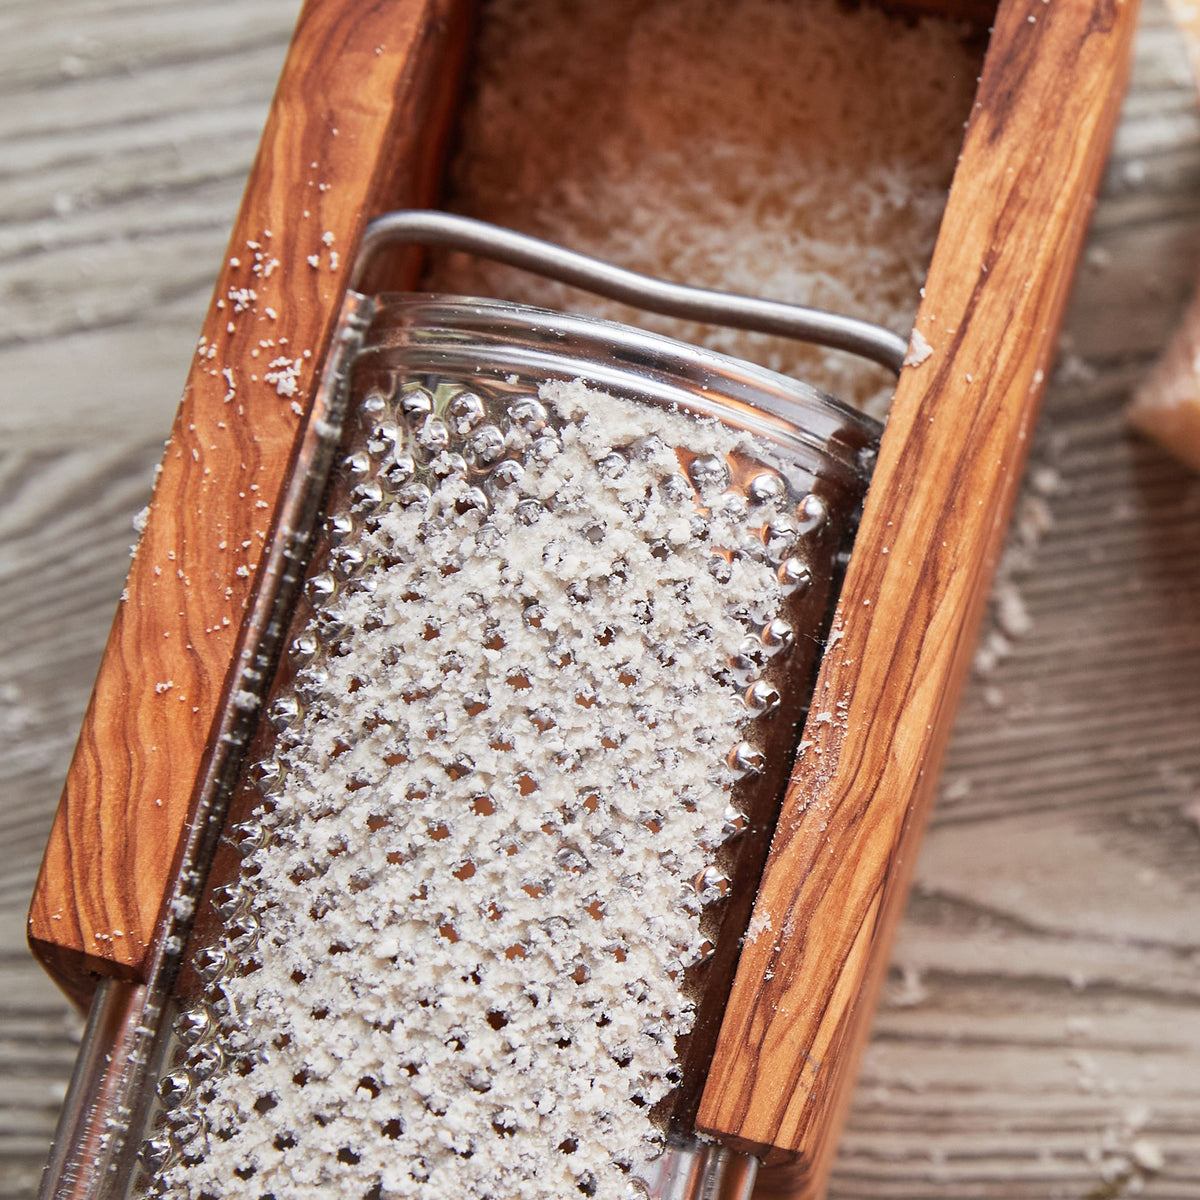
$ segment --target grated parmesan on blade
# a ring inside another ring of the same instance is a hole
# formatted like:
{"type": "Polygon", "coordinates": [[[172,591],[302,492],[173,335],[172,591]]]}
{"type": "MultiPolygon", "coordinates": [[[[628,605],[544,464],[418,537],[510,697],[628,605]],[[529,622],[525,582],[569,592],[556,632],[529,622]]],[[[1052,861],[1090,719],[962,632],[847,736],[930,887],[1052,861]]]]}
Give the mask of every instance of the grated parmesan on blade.
{"type": "MultiPolygon", "coordinates": [[[[851,11],[831,0],[611,0],[590,4],[561,0],[494,0],[484,8],[477,67],[452,168],[450,208],[651,274],[683,282],[821,307],[874,321],[904,335],[911,329],[978,74],[978,57],[946,22],[908,22],[863,5],[851,11]]],[[[893,386],[886,371],[846,355],[785,341],[654,317],[503,267],[455,255],[436,266],[425,283],[432,290],[495,297],[607,316],[721,350],[799,377],[879,416],[885,411],[893,386]]]]}
{"type": "Polygon", "coordinates": [[[708,953],[701,908],[715,898],[715,852],[729,833],[731,788],[751,768],[733,761],[752,716],[743,698],[748,676],[730,665],[771,631],[784,642],[780,572],[799,536],[787,517],[797,500],[784,486],[763,487],[752,504],[729,489],[728,455],[748,452],[745,435],[592,391],[579,382],[549,384],[509,408],[504,427],[488,424],[476,393],[414,422],[406,435],[384,420],[366,442],[386,470],[412,479],[406,444],[442,446],[420,478],[363,518],[361,536],[330,552],[344,579],[308,624],[309,662],[271,712],[282,729],[222,940],[207,961],[220,963],[182,1081],[165,1085],[183,1097],[170,1116],[178,1154],[162,1175],[162,1194],[178,1200],[300,1200],[312,1197],[527,1200],[636,1196],[629,1173],[658,1152],[663,1135],[649,1111],[679,1080],[676,1044],[695,1018],[682,973],[708,953]],[[495,465],[484,493],[445,435],[457,418],[468,452],[495,465]]]}

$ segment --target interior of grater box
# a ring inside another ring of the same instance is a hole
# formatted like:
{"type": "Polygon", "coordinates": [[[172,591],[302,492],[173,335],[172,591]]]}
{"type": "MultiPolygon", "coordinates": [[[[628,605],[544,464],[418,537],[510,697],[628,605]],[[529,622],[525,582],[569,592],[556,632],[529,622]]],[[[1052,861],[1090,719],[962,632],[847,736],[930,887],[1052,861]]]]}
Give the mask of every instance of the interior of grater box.
{"type": "MultiPolygon", "coordinates": [[[[123,742],[115,702],[106,707],[103,671],[88,720],[104,731],[104,737],[80,746],[32,918],[35,944],[66,986],[85,998],[95,968],[126,978],[142,978],[161,947],[160,908],[167,893],[164,865],[172,854],[178,870],[178,830],[196,798],[195,781],[210,770],[216,747],[211,729],[239,687],[228,671],[237,621],[223,624],[256,587],[253,562],[235,568],[219,553],[231,540],[271,542],[272,498],[279,493],[310,392],[305,388],[318,375],[363,219],[395,204],[424,198],[431,191],[442,121],[451,111],[455,62],[464,55],[466,16],[455,5],[409,5],[399,7],[411,26],[393,19],[385,33],[362,21],[351,32],[336,24],[338,36],[351,39],[347,62],[371,75],[382,98],[376,111],[350,107],[344,120],[339,105],[349,90],[326,65],[313,65],[304,49],[328,34],[327,16],[306,9],[267,131],[259,171],[251,182],[105,668],[111,678],[118,659],[154,680],[144,705],[144,728],[162,729],[151,754],[144,738],[123,742]],[[72,822],[88,823],[83,811],[129,779],[114,779],[103,740],[135,746],[154,810],[143,810],[132,793],[118,820],[101,833],[101,854],[63,871],[62,848],[72,822]],[[155,589],[177,586],[147,577],[158,549],[173,562],[180,518],[188,525],[184,564],[178,569],[180,610],[155,589]],[[306,131],[301,147],[289,146],[288,108],[303,94],[312,112],[321,112],[320,129],[306,131]],[[162,679],[172,679],[178,702],[193,708],[196,721],[162,721],[162,679]],[[284,180],[264,167],[298,148],[292,159],[318,164],[284,180]],[[270,340],[293,353],[280,353],[266,371],[255,363],[267,339],[260,336],[268,319],[270,340]],[[239,302],[256,318],[246,335],[235,317],[239,302]],[[234,405],[245,424],[237,430],[221,419],[234,405]],[[296,221],[296,186],[306,195],[303,222],[296,221]],[[201,590],[191,585],[197,576],[225,586],[201,590]],[[247,387],[259,373],[271,387],[247,387]],[[69,912],[74,938],[60,928],[69,912]],[[201,649],[194,631],[202,627],[208,636],[201,649]],[[208,547],[194,535],[207,526],[208,547]]],[[[980,93],[983,113],[969,139],[949,216],[962,219],[962,242],[943,249],[942,275],[936,261],[919,322],[932,353],[929,361],[916,361],[901,381],[900,405],[889,435],[899,451],[933,400],[974,381],[942,440],[921,429],[921,461],[911,442],[883,464],[898,493],[914,495],[916,538],[906,563],[935,563],[905,579],[880,578],[873,564],[853,577],[837,628],[840,658],[823,669],[820,713],[845,700],[845,727],[812,731],[828,762],[850,753],[850,714],[871,702],[843,680],[839,683],[838,661],[844,673],[876,639],[871,629],[842,620],[852,602],[887,613],[890,590],[922,588],[935,576],[956,621],[969,629],[1018,472],[1020,444],[1025,440],[1025,395],[1037,391],[1068,274],[1059,244],[1077,242],[1087,210],[1082,198],[1094,186],[1124,56],[1119,45],[1132,18],[1126,12],[1107,13],[1116,30],[1102,46],[1098,37],[1083,38],[1090,53],[1080,68],[1096,72],[1094,86],[1080,88],[1080,118],[1096,146],[1043,196],[1038,191],[1039,168],[1056,155],[1051,133],[1040,130],[1036,139],[1014,135],[1023,118],[1037,111],[1038,86],[1053,90],[1056,74],[1078,49],[1070,38],[1095,25],[1083,6],[1055,10],[1053,21],[1040,10],[1001,9],[1001,46],[1016,58],[990,58],[980,93]],[[978,495],[981,514],[962,512],[954,497],[927,495],[921,472],[943,470],[963,455],[963,429],[973,413],[1016,396],[1017,412],[990,420],[982,444],[968,448],[977,460],[983,451],[1002,460],[997,474],[995,460],[979,466],[989,483],[969,495],[978,495]],[[969,218],[981,208],[976,190],[1007,185],[1006,175],[1017,177],[1004,199],[1039,211],[1052,200],[1044,226],[1037,230],[1019,221],[1011,231],[983,218],[973,231],[969,218]],[[1034,334],[1024,347],[994,344],[995,330],[974,314],[998,293],[996,312],[1034,334]],[[919,553],[919,541],[959,525],[952,564],[919,553]],[[954,258],[978,251],[976,275],[992,275],[963,295],[954,258]],[[1014,102],[1006,76],[1018,61],[1027,98],[1014,102]],[[1003,95],[1014,112],[981,131],[1003,95]],[[996,159],[995,141],[1014,134],[1011,152],[996,159]],[[1021,263],[1008,263],[1009,248],[1019,241],[1021,263]],[[1037,19],[1054,27],[1038,42],[1037,19]]],[[[816,1064],[812,1047],[820,1044],[824,1062],[838,1061],[838,1072],[790,1067],[775,1074],[759,1050],[754,1051],[760,1086],[747,1082],[745,1061],[727,1054],[700,1123],[760,1152],[772,1145],[780,1165],[763,1176],[759,1194],[802,1194],[819,1188],[901,882],[880,865],[910,839],[909,799],[944,737],[948,708],[940,695],[926,703],[932,718],[927,743],[897,765],[911,783],[892,780],[891,810],[877,821],[868,805],[851,821],[845,808],[828,808],[835,826],[840,810],[849,828],[874,830],[869,847],[852,832],[835,877],[822,880],[814,869],[798,874],[794,863],[777,867],[775,892],[791,891],[812,917],[828,924],[830,953],[801,980],[802,970],[775,987],[805,987],[809,996],[829,996],[803,1061],[816,1064]],[[876,860],[874,874],[853,885],[841,876],[863,856],[876,860]],[[798,879],[820,884],[818,896],[787,888],[798,879]],[[848,917],[837,921],[823,908],[835,896],[848,917]],[[864,944],[859,931],[881,926],[864,944]],[[880,886],[888,916],[879,918],[880,886]],[[764,1109],[762,1091],[775,1093],[764,1109]]],[[[962,650],[948,656],[935,646],[931,670],[915,644],[909,665],[922,696],[940,676],[951,693],[961,675],[962,650]]],[[[747,981],[734,986],[763,997],[770,989],[760,981],[776,978],[772,964],[745,965],[747,981]]],[[[809,780],[808,797],[838,786],[837,771],[809,780]]],[[[903,529],[884,534],[881,545],[893,553],[905,547],[903,529]]],[[[788,997],[766,997],[771,1010],[786,1014],[788,997]]],[[[862,691],[883,695],[884,682],[868,677],[862,691]]],[[[765,903],[783,903],[766,887],[765,903]]],[[[124,677],[121,694],[137,695],[124,677]]]]}

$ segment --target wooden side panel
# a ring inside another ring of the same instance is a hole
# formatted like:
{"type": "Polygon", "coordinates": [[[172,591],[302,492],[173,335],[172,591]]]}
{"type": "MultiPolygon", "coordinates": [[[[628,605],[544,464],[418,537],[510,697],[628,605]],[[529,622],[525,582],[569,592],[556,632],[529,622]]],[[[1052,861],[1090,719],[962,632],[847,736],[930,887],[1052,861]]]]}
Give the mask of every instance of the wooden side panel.
{"type": "Polygon", "coordinates": [[[1119,105],[1138,6],[1131,0],[1006,0],[1000,10],[917,324],[932,353],[901,377],[804,739],[756,904],[700,1112],[700,1126],[752,1149],[772,1148],[757,1196],[813,1197],[823,1189],[938,770],[1010,509],[1075,262],[1119,105]]]}
{"type": "Polygon", "coordinates": [[[301,13],[166,451],[142,540],[113,626],[39,876],[29,920],[30,944],[60,981],[78,997],[87,990],[86,972],[140,976],[227,682],[226,675],[292,454],[321,372],[364,222],[387,207],[430,201],[470,13],[466,0],[401,0],[373,3],[308,0],[301,13]]]}

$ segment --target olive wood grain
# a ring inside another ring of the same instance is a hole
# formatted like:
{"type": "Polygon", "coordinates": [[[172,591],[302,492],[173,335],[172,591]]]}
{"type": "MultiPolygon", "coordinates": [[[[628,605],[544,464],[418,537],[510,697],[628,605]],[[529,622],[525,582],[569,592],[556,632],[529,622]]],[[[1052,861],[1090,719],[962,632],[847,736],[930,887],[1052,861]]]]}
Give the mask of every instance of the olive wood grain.
{"type": "Polygon", "coordinates": [[[1006,0],[999,12],[917,322],[933,353],[901,376],[800,750],[757,900],[699,1114],[700,1127],[768,1155],[758,1197],[814,1197],[823,1191],[944,749],[1017,484],[1074,266],[1121,98],[1138,6],[1121,0],[1006,0]]]}
{"type": "Polygon", "coordinates": [[[389,3],[307,1],[300,15],[166,450],[143,534],[110,635],[40,871],[29,919],[30,944],[60,984],[80,1003],[87,999],[95,972],[140,979],[224,698],[230,661],[294,452],[325,360],[363,225],[373,214],[398,204],[427,203],[432,195],[465,45],[470,8],[466,0],[395,0],[389,3]]]}

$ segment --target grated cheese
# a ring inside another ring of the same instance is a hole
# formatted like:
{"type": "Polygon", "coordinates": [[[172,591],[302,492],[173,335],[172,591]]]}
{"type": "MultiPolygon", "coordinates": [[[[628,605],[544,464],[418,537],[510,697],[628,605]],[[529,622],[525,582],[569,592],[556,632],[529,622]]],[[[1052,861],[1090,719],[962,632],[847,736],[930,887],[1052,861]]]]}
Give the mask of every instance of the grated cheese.
{"type": "MultiPolygon", "coordinates": [[[[731,787],[749,767],[732,762],[751,717],[731,663],[767,627],[783,641],[779,567],[799,535],[787,518],[797,499],[776,482],[753,506],[729,490],[728,455],[748,450],[743,434],[603,395],[578,384],[549,384],[500,430],[464,404],[461,435],[475,455],[507,454],[505,482],[485,497],[431,415],[410,434],[431,455],[427,489],[377,511],[352,547],[364,560],[309,625],[310,644],[335,643],[298,674],[268,793],[224,949],[240,966],[219,978],[222,1060],[175,1115],[183,1156],[163,1177],[170,1198],[353,1196],[489,1199],[503,1177],[505,1198],[626,1197],[639,1162],[656,1155],[663,1136],[648,1112],[678,1081],[675,1044],[695,1015],[681,972],[707,953],[700,909],[718,893],[713,856],[727,834],[731,787]],[[684,475],[676,445],[697,456],[684,475]]],[[[366,444],[386,462],[403,463],[404,447],[384,423],[366,444]]]]}
{"type": "MultiPolygon", "coordinates": [[[[865,318],[904,334],[911,329],[978,74],[978,58],[946,22],[908,22],[866,6],[850,11],[832,0],[612,0],[584,6],[567,0],[495,0],[484,8],[478,62],[452,170],[451,208],[649,273],[687,283],[798,302],[865,318]]],[[[431,290],[490,296],[602,315],[725,351],[799,377],[879,416],[885,411],[893,386],[886,372],[845,355],[775,339],[653,317],[504,267],[450,255],[426,279],[431,290]]]]}

